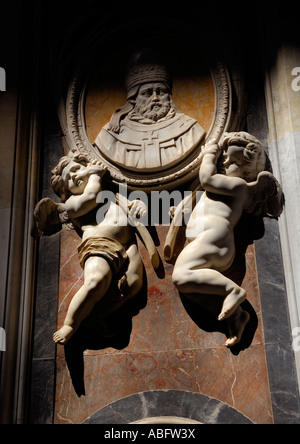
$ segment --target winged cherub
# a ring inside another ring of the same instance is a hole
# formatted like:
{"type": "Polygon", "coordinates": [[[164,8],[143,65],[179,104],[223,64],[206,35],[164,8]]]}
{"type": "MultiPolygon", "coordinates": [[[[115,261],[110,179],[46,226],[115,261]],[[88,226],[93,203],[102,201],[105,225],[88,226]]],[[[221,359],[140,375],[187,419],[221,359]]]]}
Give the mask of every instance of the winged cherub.
{"type": "Polygon", "coordinates": [[[102,189],[102,178],[107,171],[99,161],[91,162],[83,155],[75,152],[63,157],[52,172],[51,184],[53,189],[61,198],[62,203],[58,204],[47,198],[42,200],[37,204],[34,215],[39,235],[50,235],[60,230],[63,225],[67,224],[73,226],[82,237],[82,242],[78,248],[80,264],[84,270],[84,284],[74,296],[71,302],[63,326],[53,336],[53,340],[58,343],[65,344],[91,312],[96,303],[104,299],[107,294],[112,297],[109,291],[112,280],[117,279],[121,297],[110,304],[115,309],[126,300],[135,296],[141,290],[143,275],[143,266],[136,242],[133,228],[128,222],[129,215],[143,217],[147,210],[145,204],[139,200],[130,202],[126,199],[126,203],[121,209],[118,203],[111,202],[102,220],[98,221],[96,215],[100,205],[96,198],[102,189]]]}
{"type": "Polygon", "coordinates": [[[201,295],[217,295],[222,298],[222,308],[217,320],[228,320],[229,337],[224,345],[232,346],[240,341],[243,332],[250,315],[239,306],[246,299],[246,291],[223,274],[232,265],[235,255],[234,227],[236,226],[244,211],[255,215],[262,214],[272,217],[278,217],[283,210],[284,198],[280,185],[270,172],[264,171],[266,164],[266,157],[262,144],[253,136],[245,132],[238,133],[225,133],[220,145],[216,143],[208,144],[203,148],[201,165],[199,175],[204,192],[194,209],[187,225],[186,234],[188,244],[179,255],[175,264],[173,274],[173,282],[179,291],[197,302],[201,307],[201,295]],[[217,172],[217,164],[221,163],[221,172],[217,172]]]}

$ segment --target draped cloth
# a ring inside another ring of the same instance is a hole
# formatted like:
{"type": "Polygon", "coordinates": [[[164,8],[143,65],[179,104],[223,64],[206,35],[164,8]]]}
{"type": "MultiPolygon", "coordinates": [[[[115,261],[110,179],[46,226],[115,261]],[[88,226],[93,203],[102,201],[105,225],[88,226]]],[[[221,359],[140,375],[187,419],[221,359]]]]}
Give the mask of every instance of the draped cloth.
{"type": "Polygon", "coordinates": [[[106,237],[89,237],[79,245],[78,250],[79,259],[81,267],[84,268],[85,261],[90,257],[95,256],[101,257],[105,259],[109,264],[114,274],[118,274],[128,257],[127,253],[124,247],[116,240],[112,238],[106,237]]]}

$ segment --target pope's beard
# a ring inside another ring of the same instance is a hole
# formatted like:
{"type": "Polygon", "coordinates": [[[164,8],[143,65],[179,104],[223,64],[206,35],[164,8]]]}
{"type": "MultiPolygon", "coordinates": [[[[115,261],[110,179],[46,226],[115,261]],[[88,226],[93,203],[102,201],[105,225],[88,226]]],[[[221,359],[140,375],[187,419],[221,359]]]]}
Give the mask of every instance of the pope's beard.
{"type": "Polygon", "coordinates": [[[171,106],[172,105],[168,104],[165,105],[159,102],[154,102],[156,103],[151,103],[145,106],[140,106],[136,105],[135,108],[135,112],[140,115],[155,122],[163,118],[167,115],[170,110],[171,106]]]}

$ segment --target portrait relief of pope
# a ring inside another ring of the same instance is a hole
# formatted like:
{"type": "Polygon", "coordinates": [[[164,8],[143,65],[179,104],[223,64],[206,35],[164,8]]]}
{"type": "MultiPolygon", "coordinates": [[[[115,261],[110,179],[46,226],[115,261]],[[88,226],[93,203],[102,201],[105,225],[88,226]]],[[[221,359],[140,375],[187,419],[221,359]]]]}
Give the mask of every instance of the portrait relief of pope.
{"type": "Polygon", "coordinates": [[[98,149],[103,157],[117,166],[140,173],[165,170],[181,162],[204,142],[205,131],[196,120],[180,112],[176,107],[172,99],[172,80],[166,63],[160,54],[152,50],[141,50],[134,54],[128,64],[125,85],[127,100],[125,105],[115,111],[110,120],[101,130],[96,138],[94,146],[98,149]]]}

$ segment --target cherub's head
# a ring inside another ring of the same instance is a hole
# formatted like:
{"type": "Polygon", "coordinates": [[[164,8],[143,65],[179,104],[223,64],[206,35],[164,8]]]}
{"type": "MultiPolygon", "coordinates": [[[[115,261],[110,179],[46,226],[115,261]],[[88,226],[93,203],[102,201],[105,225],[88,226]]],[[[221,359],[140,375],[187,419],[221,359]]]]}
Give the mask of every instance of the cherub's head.
{"type": "Polygon", "coordinates": [[[91,163],[87,157],[80,153],[71,151],[68,155],[61,158],[57,166],[52,170],[51,185],[54,191],[61,199],[63,203],[72,195],[78,195],[83,193],[88,180],[88,174],[85,174],[85,171],[88,172],[87,166],[91,163]]]}
{"type": "Polygon", "coordinates": [[[240,177],[244,179],[248,182],[255,180],[260,172],[265,170],[266,164],[266,155],[261,142],[251,135],[246,132],[234,132],[230,133],[225,133],[222,140],[221,145],[223,152],[223,156],[222,161],[225,174],[229,176],[240,177]]]}

